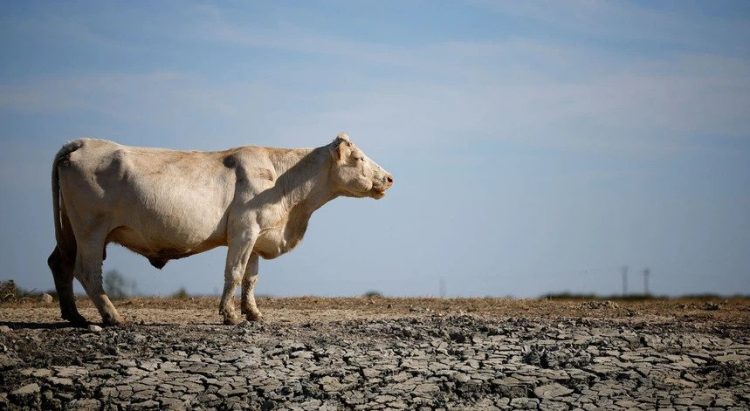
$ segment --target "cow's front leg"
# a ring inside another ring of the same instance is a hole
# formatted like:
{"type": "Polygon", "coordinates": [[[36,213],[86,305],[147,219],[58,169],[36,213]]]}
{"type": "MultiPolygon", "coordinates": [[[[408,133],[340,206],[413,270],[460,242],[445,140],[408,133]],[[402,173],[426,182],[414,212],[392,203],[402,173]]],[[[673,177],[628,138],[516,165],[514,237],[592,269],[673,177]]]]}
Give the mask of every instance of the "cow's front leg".
{"type": "Polygon", "coordinates": [[[248,262],[242,282],[242,291],[241,310],[248,321],[258,321],[262,320],[262,314],[258,309],[256,304],[254,292],[255,287],[258,277],[258,270],[259,258],[257,254],[253,253],[248,262]]]}
{"type": "Polygon", "coordinates": [[[240,322],[240,318],[235,309],[234,302],[234,291],[242,279],[250,258],[255,241],[255,236],[251,231],[246,231],[230,238],[225,269],[225,282],[219,312],[223,318],[224,324],[236,324],[240,322]]]}

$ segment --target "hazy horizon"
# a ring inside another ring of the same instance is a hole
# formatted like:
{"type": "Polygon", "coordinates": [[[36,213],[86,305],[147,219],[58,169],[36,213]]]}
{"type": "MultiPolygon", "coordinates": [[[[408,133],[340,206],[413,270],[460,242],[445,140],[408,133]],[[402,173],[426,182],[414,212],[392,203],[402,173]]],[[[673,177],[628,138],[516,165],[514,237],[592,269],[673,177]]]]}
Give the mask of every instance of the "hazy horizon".
{"type": "MultiPolygon", "coordinates": [[[[372,289],[389,296],[440,295],[442,277],[446,296],[535,296],[563,292],[615,295],[622,291],[621,267],[629,266],[629,291],[642,292],[642,271],[649,268],[651,294],[750,294],[750,3],[740,1],[574,2],[493,2],[477,1],[457,2],[131,2],[8,2],[0,16],[0,142],[0,223],[0,280],[12,279],[24,289],[48,290],[55,287],[45,261],[54,246],[49,173],[53,156],[64,142],[82,136],[104,137],[124,144],[192,150],[216,150],[245,145],[317,148],[344,130],[368,155],[395,176],[395,185],[384,199],[336,199],[314,214],[302,245],[285,256],[260,263],[259,295],[360,295],[372,289]]],[[[104,270],[116,269],[137,283],[141,294],[168,295],[183,287],[191,294],[218,294],[223,284],[224,248],[169,263],[161,272],[124,248],[110,244],[104,270]]]]}

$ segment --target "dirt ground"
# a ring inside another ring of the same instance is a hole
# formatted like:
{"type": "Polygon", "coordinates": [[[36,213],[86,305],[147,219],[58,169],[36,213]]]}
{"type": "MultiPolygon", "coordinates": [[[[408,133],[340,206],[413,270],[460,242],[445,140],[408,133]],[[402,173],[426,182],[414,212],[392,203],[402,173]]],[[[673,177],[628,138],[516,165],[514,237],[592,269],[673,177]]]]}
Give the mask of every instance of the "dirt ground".
{"type": "MultiPolygon", "coordinates": [[[[32,299],[0,303],[0,409],[499,409],[611,409],[615,408],[744,409],[750,408],[750,299],[688,299],[639,301],[397,298],[259,298],[258,305],[265,317],[265,322],[226,326],[220,324],[217,297],[183,299],[136,298],[114,302],[129,324],[118,328],[72,328],[60,320],[57,305],[32,299]]],[[[83,315],[94,322],[100,319],[88,301],[78,301],[83,315]]]]}

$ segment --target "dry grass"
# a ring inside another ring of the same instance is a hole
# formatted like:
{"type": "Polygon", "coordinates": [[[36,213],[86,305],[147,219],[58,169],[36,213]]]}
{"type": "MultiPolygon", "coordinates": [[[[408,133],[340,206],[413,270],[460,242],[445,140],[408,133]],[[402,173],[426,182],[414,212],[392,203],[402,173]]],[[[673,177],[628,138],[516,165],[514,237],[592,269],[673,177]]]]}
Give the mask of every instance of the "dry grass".
{"type": "MultiPolygon", "coordinates": [[[[267,314],[265,319],[273,321],[274,315],[288,319],[324,317],[333,320],[338,316],[347,317],[397,317],[407,315],[433,315],[470,314],[500,318],[514,317],[555,319],[559,318],[620,319],[627,322],[666,323],[700,323],[706,326],[736,327],[745,328],[750,326],[750,298],[713,299],[697,298],[629,300],[620,301],[575,299],[567,300],[559,299],[467,298],[414,298],[370,297],[325,297],[307,296],[278,298],[270,297],[258,297],[258,307],[267,314]]],[[[218,317],[218,297],[190,297],[186,298],[156,297],[136,297],[115,301],[115,305],[128,317],[129,313],[169,310],[198,312],[207,318],[218,317]]],[[[31,308],[30,312],[48,311],[53,315],[56,311],[56,305],[45,304],[37,298],[28,297],[0,303],[0,314],[14,312],[17,317],[20,309],[31,308]]],[[[78,297],[78,306],[85,310],[93,308],[89,299],[78,297]]]]}

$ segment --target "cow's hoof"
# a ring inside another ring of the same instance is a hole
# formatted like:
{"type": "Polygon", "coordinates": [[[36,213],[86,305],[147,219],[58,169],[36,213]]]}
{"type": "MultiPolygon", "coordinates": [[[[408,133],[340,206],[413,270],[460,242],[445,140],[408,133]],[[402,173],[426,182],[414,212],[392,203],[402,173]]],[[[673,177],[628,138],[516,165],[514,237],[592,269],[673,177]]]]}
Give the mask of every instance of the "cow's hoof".
{"type": "Polygon", "coordinates": [[[104,326],[111,327],[123,326],[127,323],[126,322],[123,318],[118,315],[116,316],[106,316],[102,318],[103,324],[104,326]]]}
{"type": "Polygon", "coordinates": [[[223,324],[226,325],[235,325],[239,324],[243,320],[238,316],[234,315],[232,316],[225,316],[223,320],[223,324]]]}
{"type": "Polygon", "coordinates": [[[245,316],[247,320],[247,321],[254,322],[261,322],[263,321],[263,317],[261,313],[260,312],[256,312],[254,313],[246,313],[245,316]]]}
{"type": "Polygon", "coordinates": [[[88,321],[81,315],[77,312],[73,313],[63,313],[62,316],[63,319],[69,321],[73,326],[80,327],[84,327],[88,326],[88,321]]]}

